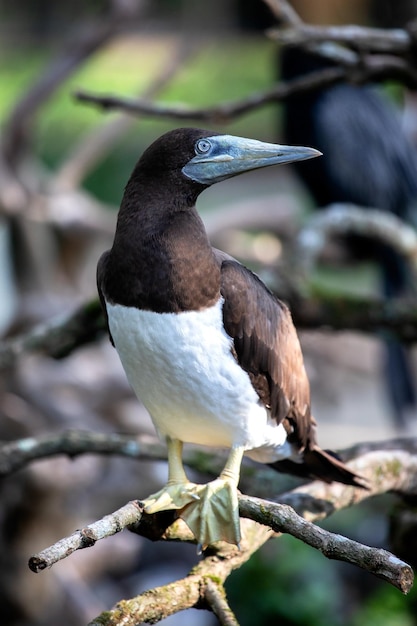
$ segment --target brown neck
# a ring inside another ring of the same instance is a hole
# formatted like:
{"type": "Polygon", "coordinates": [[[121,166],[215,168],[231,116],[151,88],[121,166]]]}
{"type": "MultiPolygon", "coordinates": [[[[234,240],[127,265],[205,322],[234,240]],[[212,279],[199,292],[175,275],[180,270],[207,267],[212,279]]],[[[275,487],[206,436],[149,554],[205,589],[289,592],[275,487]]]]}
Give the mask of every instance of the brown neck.
{"type": "Polygon", "coordinates": [[[160,184],[159,190],[164,189],[165,193],[158,192],[152,197],[144,197],[136,187],[134,195],[130,192],[121,207],[114,243],[109,256],[104,287],[105,296],[112,302],[158,312],[177,312],[202,309],[214,304],[220,296],[220,267],[215,258],[201,219],[194,206],[190,207],[187,199],[176,196],[175,205],[168,198],[167,187],[160,184]]]}

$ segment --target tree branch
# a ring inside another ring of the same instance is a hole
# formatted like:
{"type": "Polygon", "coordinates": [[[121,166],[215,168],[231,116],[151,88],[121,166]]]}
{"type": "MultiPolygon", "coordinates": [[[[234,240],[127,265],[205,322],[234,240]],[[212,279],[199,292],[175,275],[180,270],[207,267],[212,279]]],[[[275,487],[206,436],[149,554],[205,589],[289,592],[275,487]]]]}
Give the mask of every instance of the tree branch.
{"type": "MultiPolygon", "coordinates": [[[[362,444],[340,453],[342,457],[360,456],[350,463],[352,470],[368,478],[372,488],[368,491],[357,489],[337,483],[327,484],[317,481],[299,487],[279,496],[279,503],[241,495],[239,501],[243,536],[241,549],[221,542],[206,552],[203,558],[185,579],[152,590],[132,599],[122,601],[113,609],[104,613],[91,622],[91,626],[105,625],[110,626],[132,626],[145,621],[155,622],[169,615],[187,608],[208,608],[217,614],[222,624],[236,626],[237,622],[223,595],[223,583],[230,573],[248,560],[253,553],[276,532],[288,533],[319,550],[327,557],[353,563],[388,582],[406,594],[412,585],[413,573],[408,565],[385,550],[365,546],[317,527],[310,522],[326,517],[336,511],[378,494],[390,491],[415,496],[417,492],[417,439],[403,439],[389,442],[362,444]]],[[[144,516],[140,501],[132,501],[114,512],[61,540],[32,557],[28,563],[32,571],[39,572],[65,558],[77,550],[93,546],[98,540],[115,534],[126,528],[152,540],[195,541],[186,525],[172,512],[144,516]]],[[[106,437],[116,452],[131,456],[133,451],[138,452],[135,443],[129,448],[123,438],[103,435],[101,440],[76,438],[60,440],[64,452],[86,452],[86,441],[94,441],[93,451],[110,450],[104,444],[106,437]]],[[[141,458],[153,458],[153,452],[144,446],[141,458]]]]}
{"type": "Polygon", "coordinates": [[[49,548],[30,558],[29,563],[29,568],[36,573],[41,571],[51,566],[60,560],[69,556],[77,550],[93,546],[99,540],[113,535],[121,531],[130,525],[137,522],[141,519],[142,509],[138,501],[131,501],[116,511],[93,523],[80,530],[78,530],[68,537],[62,539],[49,548]]]}
{"type": "MultiPolygon", "coordinates": [[[[243,531],[244,536],[240,550],[228,544],[220,543],[196,565],[186,577],[164,586],[155,588],[131,599],[119,602],[113,609],[102,614],[90,623],[90,626],[135,626],[139,623],[145,622],[154,623],[177,612],[190,608],[212,608],[206,597],[207,586],[212,582],[220,586],[231,572],[241,566],[271,536],[271,531],[248,520],[242,520],[243,531]]],[[[187,536],[187,532],[176,532],[176,538],[183,540],[187,536]]]]}
{"type": "MultiPolygon", "coordinates": [[[[75,92],[75,97],[81,101],[93,104],[107,110],[120,109],[129,113],[180,120],[225,123],[271,102],[284,100],[295,94],[333,84],[342,80],[352,80],[356,82],[365,82],[370,80],[391,78],[403,80],[410,85],[417,85],[417,74],[413,62],[408,60],[408,55],[413,55],[414,43],[414,28],[389,30],[356,26],[317,26],[304,23],[290,5],[286,1],[272,0],[264,0],[277,18],[285,23],[285,28],[269,30],[269,36],[285,44],[309,46],[313,45],[320,52],[319,44],[330,41],[344,44],[361,51],[361,54],[350,58],[349,63],[343,66],[327,68],[276,86],[262,92],[256,92],[240,100],[227,102],[210,107],[199,108],[150,102],[145,99],[128,99],[110,95],[97,95],[82,91],[75,92]]],[[[335,56],[337,61],[341,60],[340,54],[335,56]]]]}
{"type": "Polygon", "coordinates": [[[374,208],[362,207],[350,204],[341,203],[331,205],[311,215],[297,237],[299,252],[309,264],[314,263],[324,248],[327,240],[332,237],[339,237],[353,234],[372,238],[385,244],[406,258],[412,267],[416,270],[417,256],[417,234],[415,229],[394,214],[374,208]]]}
{"type": "Polygon", "coordinates": [[[224,586],[216,583],[212,579],[208,578],[206,582],[205,591],[205,600],[212,611],[217,617],[222,626],[239,626],[236,618],[227,602],[224,586]]]}
{"type": "Polygon", "coordinates": [[[369,497],[391,492],[415,499],[417,492],[417,468],[416,439],[398,440],[360,445],[341,452],[341,458],[349,457],[359,449],[359,454],[350,464],[352,471],[359,474],[369,481],[372,486],[370,492],[363,490],[350,490],[337,483],[327,484],[320,481],[315,481],[292,490],[277,497],[280,503],[289,504],[304,518],[313,521],[326,518],[335,511],[359,503],[369,497]]]}
{"type": "Polygon", "coordinates": [[[204,582],[200,575],[194,574],[161,587],[157,587],[129,600],[124,600],[118,603],[111,611],[107,611],[90,622],[89,626],[137,626],[145,623],[154,624],[180,611],[192,608],[202,608],[201,605],[204,600],[204,582]]]}
{"type": "Polygon", "coordinates": [[[297,27],[303,24],[303,21],[293,7],[285,0],[264,0],[264,2],[270,9],[273,14],[279,21],[283,23],[287,26],[297,27]]]}
{"type": "MultiPolygon", "coordinates": [[[[270,528],[276,532],[287,532],[319,550],[327,557],[353,563],[388,582],[406,594],[410,589],[413,579],[412,568],[385,550],[368,547],[317,527],[297,515],[291,507],[245,496],[239,496],[239,503],[241,514],[268,527],[260,528],[255,523],[249,526],[242,521],[243,537],[241,551],[230,545],[219,544],[212,555],[207,554],[186,578],[142,594],[136,598],[120,602],[114,609],[103,614],[91,623],[112,625],[127,624],[136,624],[143,621],[157,621],[186,608],[203,608],[203,598],[224,624],[234,626],[236,621],[221,592],[222,586],[215,588],[206,584],[216,578],[217,585],[221,585],[233,569],[240,567],[271,535],[270,528]]],[[[30,559],[29,566],[33,572],[39,572],[71,554],[76,550],[94,545],[97,540],[106,537],[134,524],[136,533],[140,530],[141,522],[144,518],[140,503],[136,501],[127,504],[116,512],[60,541],[30,559]]],[[[167,538],[185,539],[181,533],[167,538]]],[[[148,536],[149,527],[145,527],[147,532],[141,534],[148,536]]]]}
{"type": "Polygon", "coordinates": [[[223,124],[229,123],[243,115],[274,102],[286,100],[294,95],[329,86],[345,80],[351,80],[355,82],[366,82],[370,80],[385,80],[390,79],[403,80],[409,86],[417,85],[417,72],[413,65],[408,64],[405,60],[386,55],[363,55],[356,64],[348,67],[329,67],[272,87],[263,91],[254,92],[245,98],[226,102],[209,107],[194,108],[184,105],[173,105],[153,102],[143,99],[132,99],[109,95],[99,95],[80,90],[74,94],[77,99],[83,102],[95,105],[105,110],[122,110],[132,114],[152,117],[223,124]]]}
{"type": "MultiPolygon", "coordinates": [[[[290,308],[296,327],[300,329],[316,329],[324,326],[337,330],[351,330],[374,334],[383,331],[388,331],[406,343],[417,343],[417,300],[413,298],[401,298],[388,301],[360,295],[339,295],[331,292],[319,291],[317,287],[309,296],[302,295],[294,284],[288,285],[284,284],[274,293],[281,299],[286,301],[290,308]]],[[[105,333],[105,324],[98,298],[88,302],[72,313],[59,316],[24,333],[0,343],[0,370],[12,367],[22,355],[37,352],[55,358],[64,358],[78,348],[93,342],[105,333]]]]}
{"type": "MultiPolygon", "coordinates": [[[[410,567],[383,550],[367,547],[319,528],[311,523],[311,519],[320,519],[339,509],[379,493],[394,491],[413,495],[417,494],[417,456],[401,450],[367,453],[351,464],[353,469],[369,480],[370,490],[360,490],[340,484],[325,485],[317,481],[287,493],[282,498],[286,503],[276,503],[243,495],[239,495],[239,506],[241,515],[266,526],[275,532],[284,532],[290,534],[321,551],[327,557],[351,562],[382,578],[407,594],[412,582],[412,571],[410,567]],[[307,511],[304,500],[303,516],[310,519],[304,519],[290,506],[294,498],[294,505],[299,505],[300,488],[304,497],[308,496],[332,504],[325,510],[307,511]],[[319,498],[317,489],[321,490],[319,498]]],[[[28,564],[33,571],[38,572],[65,558],[76,550],[92,546],[98,540],[116,533],[127,527],[144,536],[174,540],[190,538],[184,530],[172,529],[166,534],[167,528],[177,518],[175,514],[145,516],[139,501],[129,503],[115,512],[59,541],[31,558],[28,564]]]]}
{"type": "Polygon", "coordinates": [[[103,334],[105,330],[105,323],[100,304],[97,298],[78,308],[75,312],[58,316],[47,322],[39,325],[25,333],[0,343],[0,369],[11,367],[23,353],[40,352],[55,358],[62,358],[68,355],[76,348],[96,340],[98,336],[103,334]]]}
{"type": "Polygon", "coordinates": [[[146,116],[193,121],[219,123],[227,123],[253,110],[275,101],[287,98],[294,94],[330,85],[342,80],[346,77],[346,69],[338,68],[328,68],[319,72],[298,78],[288,82],[287,84],[281,83],[261,92],[255,92],[244,98],[219,104],[213,106],[195,108],[184,105],[173,105],[153,102],[143,99],[132,99],[109,95],[98,95],[79,90],[73,95],[80,101],[95,105],[106,110],[120,109],[127,112],[146,116]]]}
{"type": "Polygon", "coordinates": [[[118,455],[130,458],[155,461],[167,459],[166,448],[157,438],[143,437],[134,438],[128,435],[95,433],[88,431],[70,430],[57,434],[26,438],[4,444],[0,448],[0,476],[6,476],[24,467],[34,461],[44,459],[63,454],[71,459],[84,454],[118,455]]]}
{"type": "MultiPolygon", "coordinates": [[[[116,455],[137,460],[154,461],[166,460],[167,456],[166,446],[157,438],[146,435],[134,437],[127,435],[111,433],[99,433],[74,429],[55,434],[25,438],[0,445],[0,476],[5,477],[33,462],[59,455],[65,455],[72,459],[85,454],[116,455]]],[[[406,455],[417,456],[417,438],[399,438],[391,440],[361,443],[337,452],[345,462],[368,454],[366,465],[372,467],[372,471],[380,471],[385,452],[391,459],[393,453],[402,455],[401,459],[393,462],[400,466],[409,467],[410,463],[406,455]],[[376,455],[373,461],[372,453],[376,455]]],[[[217,476],[223,467],[227,456],[225,452],[204,449],[190,445],[183,450],[183,459],[185,464],[196,471],[211,476],[217,476]]],[[[242,465],[241,480],[250,491],[267,498],[272,493],[282,491],[282,475],[257,466],[258,470],[254,475],[251,467],[242,465]],[[270,476],[267,482],[265,479],[265,472],[270,476]]],[[[327,500],[332,497],[331,487],[319,482],[321,489],[331,489],[324,492],[327,500]]],[[[402,484],[398,483],[395,487],[396,491],[402,492],[402,484]]],[[[358,467],[357,472],[363,474],[363,469],[358,467]]],[[[385,468],[385,473],[391,474],[389,468],[385,468]]],[[[404,491],[412,489],[409,484],[404,491]]],[[[382,483],[382,492],[387,488],[382,483]]]]}
{"type": "Polygon", "coordinates": [[[415,23],[411,22],[405,29],[382,29],[356,25],[330,26],[313,25],[305,23],[291,5],[285,0],[264,0],[264,2],[284,28],[270,29],[269,35],[285,44],[294,45],[308,45],[331,41],[344,44],[361,52],[368,51],[374,53],[381,52],[399,54],[407,54],[411,52],[415,42],[415,23]]]}
{"type": "Polygon", "coordinates": [[[341,535],[334,534],[308,522],[297,514],[290,506],[279,504],[274,504],[258,498],[239,496],[239,509],[241,515],[269,527],[275,532],[287,533],[320,551],[326,558],[344,561],[356,565],[396,587],[405,594],[409,592],[413,583],[414,575],[411,567],[386,550],[373,548],[351,540],[341,535]]]}
{"type": "Polygon", "coordinates": [[[414,43],[413,38],[406,29],[381,29],[355,25],[333,26],[321,26],[304,23],[300,21],[296,26],[269,30],[270,36],[287,45],[306,45],[332,41],[363,51],[375,53],[386,53],[404,55],[411,52],[414,43]]]}

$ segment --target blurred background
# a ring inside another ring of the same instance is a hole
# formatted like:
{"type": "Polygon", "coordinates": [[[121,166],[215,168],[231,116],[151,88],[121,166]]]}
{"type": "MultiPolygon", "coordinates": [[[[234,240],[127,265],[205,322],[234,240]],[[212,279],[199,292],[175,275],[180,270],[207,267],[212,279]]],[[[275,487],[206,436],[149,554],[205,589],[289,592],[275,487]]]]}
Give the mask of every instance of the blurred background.
{"type": "MultiPolygon", "coordinates": [[[[262,0],[213,0],[209,3],[186,0],[23,1],[0,0],[0,259],[0,330],[5,340],[95,298],[95,267],[100,253],[111,245],[118,203],[131,170],[144,148],[164,131],[183,124],[173,120],[104,112],[73,97],[77,90],[205,107],[270,88],[280,77],[279,45],[263,33],[276,23],[262,0]]],[[[78,552],[50,570],[34,576],[27,568],[28,557],[56,540],[114,510],[132,498],[141,498],[160,487],[166,476],[165,464],[85,455],[73,461],[63,457],[40,461],[0,481],[0,622],[6,626],[82,625],[121,599],[185,575],[197,559],[194,546],[155,544],[127,532],[98,543],[92,550],[78,552]]],[[[272,541],[227,582],[231,604],[242,625],[295,625],[410,626],[417,623],[417,593],[407,596],[344,564],[333,563],[290,537],[272,541]]],[[[0,437],[3,442],[76,428],[106,433],[155,434],[151,421],[130,390],[113,348],[105,337],[58,360],[35,354],[24,355],[10,367],[3,367],[0,388],[0,437]]],[[[312,388],[313,412],[319,422],[321,446],[339,449],[357,442],[417,433],[417,410],[411,403],[400,422],[393,413],[381,368],[384,346],[376,336],[319,330],[299,332],[312,388]]],[[[314,195],[290,167],[253,173],[220,184],[202,194],[199,205],[214,244],[239,257],[273,284],[276,266],[285,265],[287,244],[315,208],[314,195]]],[[[409,0],[293,0],[292,4],[306,22],[321,24],[358,24],[400,28],[417,16],[417,4],[409,0]]],[[[388,496],[334,516],[325,526],[371,545],[392,546],[403,506],[388,496]]],[[[380,291],[376,265],[368,260],[352,265],[316,267],[310,281],[324,289],[373,295],[380,291]]],[[[268,141],[281,141],[286,134],[282,105],[273,103],[225,125],[220,118],[211,128],[268,141]]],[[[417,138],[413,96],[399,84],[380,86],[397,108],[399,122],[413,145],[417,138]]],[[[192,611],[167,619],[166,624],[216,624],[209,613],[192,611]]],[[[407,559],[416,558],[415,531],[409,533],[407,559]]],[[[417,366],[415,354],[410,350],[411,368],[417,366]]]]}

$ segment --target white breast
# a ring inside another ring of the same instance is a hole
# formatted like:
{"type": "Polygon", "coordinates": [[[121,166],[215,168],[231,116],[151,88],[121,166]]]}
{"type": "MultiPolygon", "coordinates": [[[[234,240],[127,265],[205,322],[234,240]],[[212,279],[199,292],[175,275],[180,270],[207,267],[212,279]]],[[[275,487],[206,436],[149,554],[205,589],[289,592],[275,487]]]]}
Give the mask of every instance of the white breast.
{"type": "Polygon", "coordinates": [[[185,442],[214,446],[244,446],[247,450],[264,448],[250,455],[266,462],[291,455],[291,451],[286,443],[285,429],[270,419],[268,412],[260,402],[247,374],[238,365],[231,352],[232,339],[224,332],[222,317],[223,300],[219,300],[215,306],[201,311],[184,312],[179,314],[144,311],[124,306],[107,304],[110,331],[130,384],[149,412],[160,435],[177,438],[185,442]]]}

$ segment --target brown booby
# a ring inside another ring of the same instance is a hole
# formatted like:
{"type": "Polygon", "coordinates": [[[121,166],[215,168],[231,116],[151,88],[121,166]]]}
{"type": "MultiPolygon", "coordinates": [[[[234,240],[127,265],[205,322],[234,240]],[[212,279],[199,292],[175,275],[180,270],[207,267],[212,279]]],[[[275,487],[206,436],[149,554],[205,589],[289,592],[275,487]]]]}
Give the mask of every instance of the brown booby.
{"type": "Polygon", "coordinates": [[[126,186],[119,213],[113,247],[102,255],[98,264],[98,288],[111,339],[117,350],[131,386],[149,412],[160,436],[166,440],[168,448],[168,483],[163,489],[145,500],[145,511],[151,513],[176,508],[203,548],[220,539],[239,545],[240,535],[237,489],[243,454],[282,471],[363,487],[362,480],[335,457],[319,448],[316,442],[315,422],[310,412],[310,391],[298,338],[288,308],[272,294],[257,276],[233,258],[211,246],[195,205],[197,197],[208,186],[249,170],[316,157],[321,154],[312,148],[277,145],[193,128],[182,128],[167,133],[155,141],[140,157],[126,186]],[[193,484],[187,479],[182,462],[182,442],[229,448],[230,454],[220,477],[207,484],[193,484]]]}

